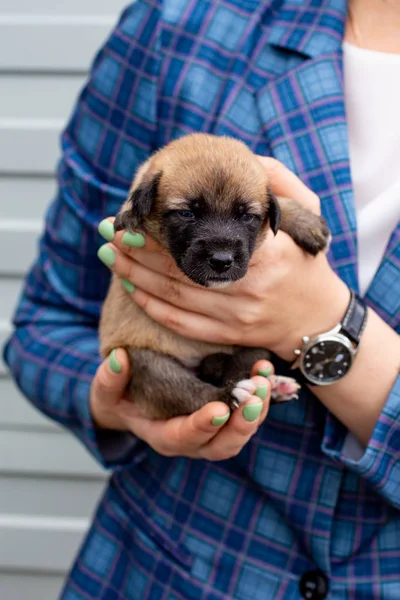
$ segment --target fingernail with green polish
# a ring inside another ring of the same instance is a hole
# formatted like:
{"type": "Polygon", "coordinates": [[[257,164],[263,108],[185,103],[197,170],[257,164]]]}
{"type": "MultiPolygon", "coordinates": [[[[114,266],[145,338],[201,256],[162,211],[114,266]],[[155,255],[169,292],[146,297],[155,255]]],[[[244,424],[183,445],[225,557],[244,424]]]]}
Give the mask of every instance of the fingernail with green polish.
{"type": "Polygon", "coordinates": [[[216,426],[220,426],[226,423],[228,420],[230,416],[230,412],[229,411],[226,415],[218,417],[217,416],[212,419],[212,425],[216,426]]]}
{"type": "Polygon", "coordinates": [[[268,393],[268,385],[264,385],[264,386],[257,387],[254,393],[254,395],[262,399],[263,400],[265,399],[268,393]]]}
{"type": "Polygon", "coordinates": [[[122,279],[122,284],[126,291],[130,293],[133,293],[135,289],[135,287],[132,283],[125,279],[122,279]]]}
{"type": "Polygon", "coordinates": [[[103,238],[110,242],[114,240],[115,234],[114,226],[113,225],[109,220],[105,219],[100,222],[100,223],[98,227],[98,231],[103,238]]]}
{"type": "Polygon", "coordinates": [[[272,371],[271,367],[266,367],[268,368],[258,370],[257,374],[264,377],[268,377],[271,375],[272,371]]]}
{"type": "Polygon", "coordinates": [[[246,421],[251,422],[255,421],[260,415],[262,410],[263,404],[262,402],[258,402],[260,403],[246,405],[243,409],[243,415],[246,421]]]}
{"type": "Polygon", "coordinates": [[[97,253],[98,258],[107,266],[110,267],[114,265],[116,257],[115,253],[113,249],[106,245],[102,245],[99,249],[97,253]]]}
{"type": "Polygon", "coordinates": [[[111,353],[109,359],[109,365],[112,372],[116,374],[120,373],[122,370],[122,368],[116,357],[116,350],[114,349],[111,353]]]}
{"type": "Polygon", "coordinates": [[[122,243],[126,245],[131,247],[140,248],[144,246],[145,244],[145,239],[143,235],[139,233],[137,233],[125,232],[122,238],[122,243]]]}

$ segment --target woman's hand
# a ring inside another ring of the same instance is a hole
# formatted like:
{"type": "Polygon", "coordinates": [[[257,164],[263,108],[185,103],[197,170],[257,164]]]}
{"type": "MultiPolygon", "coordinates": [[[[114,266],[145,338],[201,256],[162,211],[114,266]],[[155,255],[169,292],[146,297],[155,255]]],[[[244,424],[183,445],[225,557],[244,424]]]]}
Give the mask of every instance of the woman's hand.
{"type": "MultiPolygon", "coordinates": [[[[325,255],[321,254],[314,258],[306,255],[286,234],[279,232],[275,239],[270,233],[260,249],[255,253],[246,278],[224,289],[204,289],[187,282],[170,257],[147,238],[145,245],[143,236],[128,236],[131,247],[122,242],[123,233],[114,234],[111,220],[102,223],[101,230],[112,244],[106,244],[100,252],[114,271],[128,281],[127,286],[132,292],[132,299],[157,321],[186,337],[220,343],[236,344],[268,348],[286,360],[293,360],[293,350],[300,345],[302,336],[318,334],[335,326],[344,315],[349,299],[349,289],[331,269],[325,255]]],[[[373,311],[369,309],[369,315],[355,363],[347,377],[331,386],[313,388],[313,392],[329,411],[366,445],[399,373],[400,336],[373,311]],[[376,347],[385,348],[386,352],[377,352],[376,347]]],[[[287,196],[297,200],[315,212],[319,213],[319,200],[297,177],[276,160],[260,157],[269,173],[271,186],[277,195],[287,196]]]]}
{"type": "MultiPolygon", "coordinates": [[[[107,252],[113,256],[112,270],[126,281],[126,288],[132,292],[132,298],[150,317],[185,337],[217,343],[266,347],[288,361],[294,358],[293,350],[301,344],[302,335],[312,335],[332,328],[339,322],[345,311],[349,298],[349,292],[346,286],[332,270],[325,255],[321,253],[315,258],[308,255],[297,246],[289,236],[280,231],[275,238],[270,231],[261,247],[254,253],[247,275],[240,281],[224,289],[204,289],[191,283],[176,266],[172,258],[159,248],[152,240],[119,232],[114,236],[110,219],[108,239],[113,241],[100,249],[100,258],[107,252]]],[[[294,198],[316,213],[320,212],[319,199],[295,175],[275,159],[259,157],[269,174],[271,187],[277,195],[294,198]]],[[[103,234],[108,225],[103,222],[103,234]]]]}
{"type": "Polygon", "coordinates": [[[200,458],[214,461],[227,459],[237,455],[243,447],[254,434],[267,415],[270,397],[270,386],[267,379],[258,375],[258,371],[274,373],[272,365],[266,361],[259,361],[253,366],[252,379],[257,387],[266,386],[263,392],[267,394],[264,400],[254,395],[230,416],[228,406],[219,402],[210,403],[191,415],[173,418],[166,421],[152,421],[142,417],[132,402],[125,397],[125,390],[129,377],[129,360],[124,350],[118,349],[112,352],[109,358],[102,362],[92,383],[90,401],[92,417],[97,426],[106,429],[129,431],[147,443],[158,453],[167,456],[184,456],[192,458],[200,458]]]}

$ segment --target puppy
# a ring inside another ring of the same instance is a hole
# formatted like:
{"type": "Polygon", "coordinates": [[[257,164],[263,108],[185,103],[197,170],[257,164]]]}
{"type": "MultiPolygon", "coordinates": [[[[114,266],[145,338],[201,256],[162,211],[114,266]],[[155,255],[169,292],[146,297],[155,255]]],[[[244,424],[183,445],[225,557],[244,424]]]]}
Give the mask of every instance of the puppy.
{"type": "MultiPolygon", "coordinates": [[[[261,244],[270,229],[274,235],[281,228],[307,253],[314,255],[327,248],[329,231],[324,220],[290,199],[277,199],[269,188],[267,173],[257,158],[245,144],[235,139],[198,133],[179,138],[155,153],[138,169],[127,200],[114,221],[115,230],[141,231],[148,234],[170,253],[180,269],[191,282],[204,287],[226,286],[244,277],[254,250],[261,244]]],[[[249,396],[253,388],[248,379],[253,363],[259,359],[271,359],[271,354],[266,349],[246,348],[211,344],[186,339],[150,319],[132,300],[117,276],[113,275],[110,287],[103,306],[99,329],[101,354],[105,357],[116,347],[126,348],[130,359],[132,376],[128,390],[129,395],[146,417],[163,419],[192,413],[210,401],[223,401],[234,409],[249,396]]],[[[299,387],[292,378],[272,376],[272,401],[285,401],[294,397],[299,387]]]]}

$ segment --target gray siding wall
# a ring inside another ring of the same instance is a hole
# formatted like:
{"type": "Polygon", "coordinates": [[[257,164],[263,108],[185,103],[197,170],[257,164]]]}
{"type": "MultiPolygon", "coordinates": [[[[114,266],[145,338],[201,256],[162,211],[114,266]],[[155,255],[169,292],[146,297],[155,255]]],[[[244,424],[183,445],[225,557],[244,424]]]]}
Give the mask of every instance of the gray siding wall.
{"type": "MultiPolygon", "coordinates": [[[[1,0],[0,5],[0,348],[10,331],[10,321],[20,289],[22,279],[36,252],[37,237],[41,229],[44,212],[54,193],[54,171],[59,152],[59,136],[85,78],[89,64],[127,1],[118,0],[1,0]]],[[[73,437],[41,415],[23,399],[8,376],[5,365],[0,363],[0,600],[55,600],[89,522],[90,516],[104,485],[105,475],[88,454],[73,437]]]]}

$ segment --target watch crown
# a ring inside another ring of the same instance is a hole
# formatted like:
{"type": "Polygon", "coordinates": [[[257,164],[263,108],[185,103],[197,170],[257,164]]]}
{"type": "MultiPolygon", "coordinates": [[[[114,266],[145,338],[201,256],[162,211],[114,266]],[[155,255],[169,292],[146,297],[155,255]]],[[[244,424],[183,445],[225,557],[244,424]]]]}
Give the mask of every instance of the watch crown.
{"type": "Polygon", "coordinates": [[[304,344],[306,344],[310,341],[310,337],[308,336],[303,336],[302,340],[304,344]]]}
{"type": "Polygon", "coordinates": [[[300,356],[301,355],[301,351],[300,349],[296,349],[295,348],[294,353],[296,356],[300,356]]]}

